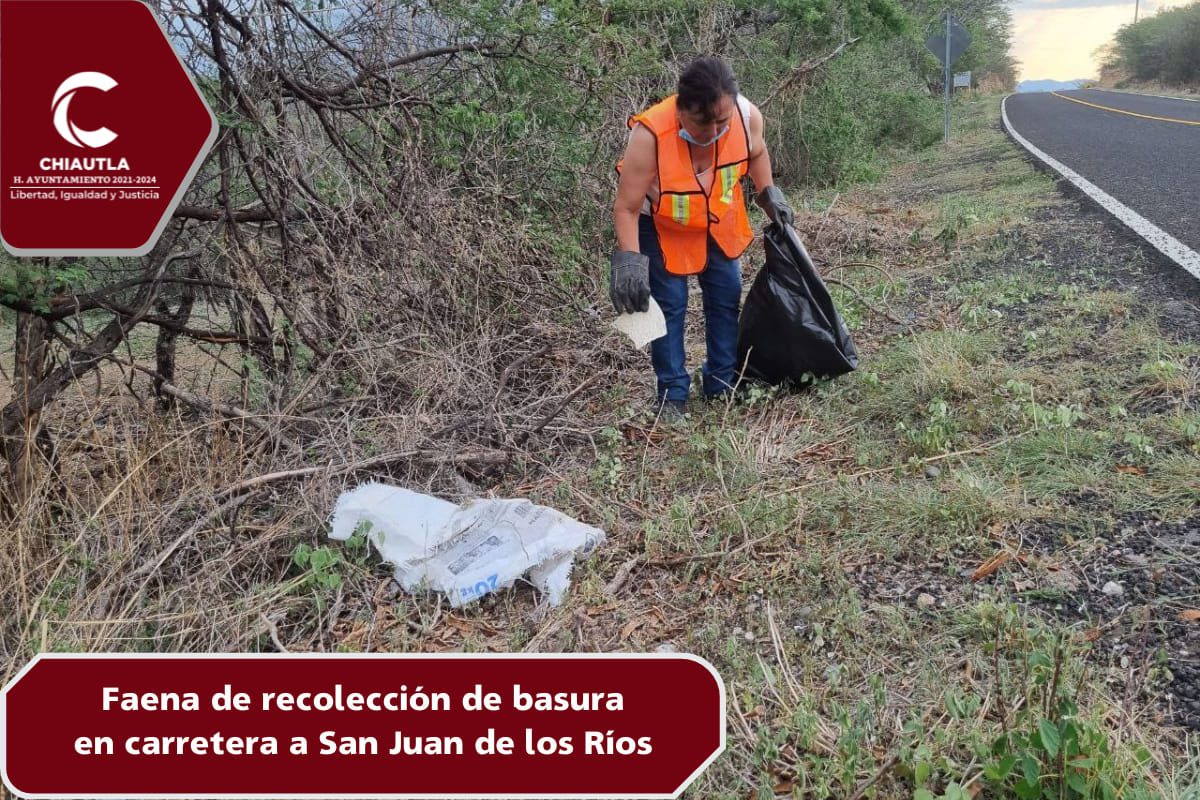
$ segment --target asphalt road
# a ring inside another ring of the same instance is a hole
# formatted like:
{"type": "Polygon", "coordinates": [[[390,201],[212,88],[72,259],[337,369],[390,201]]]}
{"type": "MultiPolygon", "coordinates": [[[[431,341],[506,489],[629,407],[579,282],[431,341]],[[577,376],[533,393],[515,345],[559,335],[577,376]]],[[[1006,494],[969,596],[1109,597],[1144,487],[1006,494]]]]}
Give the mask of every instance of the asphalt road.
{"type": "Polygon", "coordinates": [[[1030,142],[1195,251],[1200,252],[1200,102],[1089,89],[1047,93],[1016,94],[1007,98],[1006,109],[1011,127],[1030,142]]]}

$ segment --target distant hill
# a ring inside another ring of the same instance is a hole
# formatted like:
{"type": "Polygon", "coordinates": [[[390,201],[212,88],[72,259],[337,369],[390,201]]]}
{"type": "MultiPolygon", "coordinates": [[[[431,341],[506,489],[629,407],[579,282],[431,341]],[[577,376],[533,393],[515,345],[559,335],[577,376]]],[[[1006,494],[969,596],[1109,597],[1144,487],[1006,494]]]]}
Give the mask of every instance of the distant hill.
{"type": "Polygon", "coordinates": [[[1076,89],[1083,84],[1089,82],[1089,79],[1078,79],[1069,81],[1043,80],[1028,80],[1019,82],[1017,86],[1018,93],[1054,91],[1076,89]]]}

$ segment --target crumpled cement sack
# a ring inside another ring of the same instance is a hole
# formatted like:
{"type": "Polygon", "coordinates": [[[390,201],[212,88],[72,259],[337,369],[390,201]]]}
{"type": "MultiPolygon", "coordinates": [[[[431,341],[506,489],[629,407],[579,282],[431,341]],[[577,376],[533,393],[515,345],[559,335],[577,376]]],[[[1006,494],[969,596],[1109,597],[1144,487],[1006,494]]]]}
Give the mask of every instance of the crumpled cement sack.
{"type": "Polygon", "coordinates": [[[403,488],[372,482],[340,495],[333,513],[330,539],[347,540],[363,521],[368,523],[367,536],[383,559],[395,567],[395,580],[409,593],[428,587],[445,593],[455,608],[508,586],[526,573],[552,606],[560,604],[567,591],[575,556],[588,556],[605,538],[605,532],[577,521],[553,509],[521,499],[481,499],[462,506],[403,488]]]}
{"type": "Polygon", "coordinates": [[[630,337],[633,341],[635,346],[639,348],[652,341],[666,335],[667,331],[665,317],[660,307],[653,297],[649,297],[649,309],[644,312],[636,312],[619,315],[611,324],[614,328],[630,337]]]}

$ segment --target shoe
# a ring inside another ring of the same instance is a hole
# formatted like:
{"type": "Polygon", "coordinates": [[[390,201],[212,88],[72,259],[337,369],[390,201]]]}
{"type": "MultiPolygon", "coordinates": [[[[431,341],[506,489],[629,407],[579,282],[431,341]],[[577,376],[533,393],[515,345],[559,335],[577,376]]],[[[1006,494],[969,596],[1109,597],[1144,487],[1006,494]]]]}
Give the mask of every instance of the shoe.
{"type": "Polygon", "coordinates": [[[682,421],[688,413],[687,400],[665,399],[658,408],[658,415],[661,420],[668,423],[672,423],[682,421]]]}

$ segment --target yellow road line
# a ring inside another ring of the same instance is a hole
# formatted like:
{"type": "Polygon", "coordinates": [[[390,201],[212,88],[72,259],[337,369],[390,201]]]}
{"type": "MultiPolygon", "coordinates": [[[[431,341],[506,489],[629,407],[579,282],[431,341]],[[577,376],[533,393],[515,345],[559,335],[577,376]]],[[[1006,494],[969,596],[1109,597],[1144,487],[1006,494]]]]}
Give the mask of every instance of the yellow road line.
{"type": "Polygon", "coordinates": [[[1050,92],[1056,97],[1090,107],[1150,120],[1163,121],[1194,126],[1200,126],[1200,121],[1185,120],[1174,118],[1149,115],[1137,113],[1131,111],[1095,104],[1061,94],[1057,92],[1050,92]]]}

